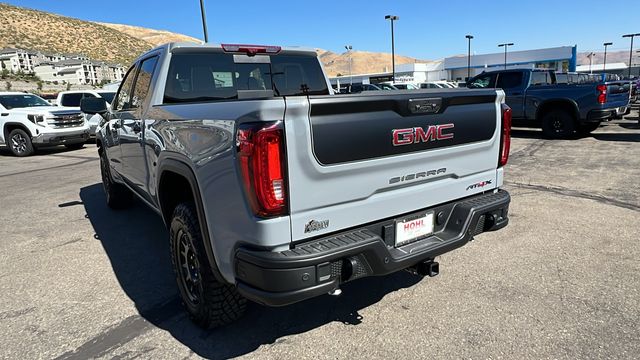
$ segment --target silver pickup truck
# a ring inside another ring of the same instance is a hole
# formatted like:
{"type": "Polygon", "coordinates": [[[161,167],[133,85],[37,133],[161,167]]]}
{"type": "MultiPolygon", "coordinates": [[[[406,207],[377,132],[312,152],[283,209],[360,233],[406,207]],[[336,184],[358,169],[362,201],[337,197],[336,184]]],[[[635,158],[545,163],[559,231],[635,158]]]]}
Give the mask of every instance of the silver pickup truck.
{"type": "Polygon", "coordinates": [[[338,294],[343,283],[359,278],[383,275],[405,269],[424,276],[437,276],[439,269],[435,257],[464,245],[479,233],[501,229],[508,224],[509,193],[500,189],[509,152],[511,112],[500,89],[449,89],[396,91],[334,95],[314,50],[291,47],[173,43],[156,48],[140,57],[127,73],[109,109],[102,98],[84,98],[81,104],[82,111],[104,117],[96,133],[103,182],[108,206],[122,209],[135,195],[161,215],[169,230],[173,267],[182,299],[194,322],[206,328],[229,323],[242,315],[247,299],[271,306],[285,305],[324,294],[338,294]]]}

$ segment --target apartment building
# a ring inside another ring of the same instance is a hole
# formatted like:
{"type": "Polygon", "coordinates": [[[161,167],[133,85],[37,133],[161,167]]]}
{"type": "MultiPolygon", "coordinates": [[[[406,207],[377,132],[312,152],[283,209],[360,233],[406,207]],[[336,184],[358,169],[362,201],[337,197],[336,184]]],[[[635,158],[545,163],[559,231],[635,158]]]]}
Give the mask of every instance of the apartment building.
{"type": "Polygon", "coordinates": [[[6,48],[1,50],[0,51],[0,70],[7,70],[14,73],[20,72],[29,73],[34,73],[34,66],[38,63],[39,59],[38,52],[29,50],[10,48],[6,48]]]}
{"type": "Polygon", "coordinates": [[[79,59],[66,59],[61,61],[51,62],[43,62],[34,67],[35,73],[42,81],[87,85],[96,85],[105,82],[112,82],[121,81],[124,76],[124,68],[118,65],[79,59]]]}

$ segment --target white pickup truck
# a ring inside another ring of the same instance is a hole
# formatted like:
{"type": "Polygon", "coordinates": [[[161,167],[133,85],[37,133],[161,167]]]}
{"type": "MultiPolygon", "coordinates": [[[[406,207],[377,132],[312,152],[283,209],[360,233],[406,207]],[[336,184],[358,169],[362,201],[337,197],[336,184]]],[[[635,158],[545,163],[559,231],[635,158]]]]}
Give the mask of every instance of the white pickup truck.
{"type": "Polygon", "coordinates": [[[85,120],[83,115],[78,109],[52,106],[44,99],[32,94],[17,92],[0,92],[0,145],[6,144],[14,155],[20,157],[32,155],[37,147],[64,145],[70,149],[80,149],[89,137],[89,126],[85,120]]]}
{"type": "MultiPolygon", "coordinates": [[[[79,111],[80,107],[80,103],[83,98],[104,98],[108,105],[110,105],[115,95],[117,89],[115,90],[73,90],[60,92],[57,97],[56,105],[63,107],[72,108],[79,111]]],[[[85,119],[90,128],[90,136],[94,137],[101,118],[99,115],[85,115],[85,119]]]]}

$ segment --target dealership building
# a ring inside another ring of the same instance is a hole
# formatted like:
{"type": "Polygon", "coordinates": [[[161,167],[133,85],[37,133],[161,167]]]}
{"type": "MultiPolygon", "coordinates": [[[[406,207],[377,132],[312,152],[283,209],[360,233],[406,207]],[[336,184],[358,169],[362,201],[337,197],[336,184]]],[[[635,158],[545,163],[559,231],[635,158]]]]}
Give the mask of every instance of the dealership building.
{"type": "MultiPolygon", "coordinates": [[[[468,64],[468,56],[453,56],[442,60],[425,63],[416,63],[396,65],[396,81],[417,83],[442,80],[453,81],[463,81],[467,78],[468,64]]],[[[576,71],[577,59],[577,46],[563,46],[559,47],[519,51],[508,51],[506,61],[506,68],[539,68],[552,69],[558,71],[576,71]]],[[[499,52],[490,54],[470,55],[470,73],[472,77],[484,71],[501,69],[505,68],[505,52],[499,52]]],[[[391,71],[372,74],[356,74],[330,78],[332,85],[353,83],[366,84],[373,84],[391,80],[391,71]]]]}

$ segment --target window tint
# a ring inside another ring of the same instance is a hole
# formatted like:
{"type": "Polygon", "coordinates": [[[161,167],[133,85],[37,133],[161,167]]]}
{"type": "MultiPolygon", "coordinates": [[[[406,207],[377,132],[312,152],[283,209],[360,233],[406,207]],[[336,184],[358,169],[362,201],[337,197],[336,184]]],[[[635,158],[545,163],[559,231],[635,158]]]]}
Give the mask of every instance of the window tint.
{"type": "Polygon", "coordinates": [[[521,87],[522,83],[522,72],[507,72],[505,73],[498,74],[498,78],[496,88],[509,89],[521,87]]]}
{"type": "Polygon", "coordinates": [[[473,79],[472,80],[470,84],[467,86],[470,88],[494,88],[495,86],[495,75],[493,74],[487,74],[485,75],[481,75],[473,79]]]}
{"type": "Polygon", "coordinates": [[[15,108],[23,108],[41,106],[52,106],[48,102],[41,98],[37,96],[29,94],[10,94],[8,95],[0,95],[0,103],[5,109],[9,110],[15,108]]]}
{"type": "Polygon", "coordinates": [[[83,94],[81,93],[72,93],[68,94],[64,94],[62,95],[61,104],[62,106],[75,107],[79,107],[80,105],[81,99],[83,98],[83,94]]]}
{"type": "Polygon", "coordinates": [[[106,100],[107,103],[111,104],[115,95],[115,92],[100,92],[99,95],[106,100]]]}
{"type": "Polygon", "coordinates": [[[548,85],[552,83],[549,72],[544,71],[535,71],[531,73],[531,86],[539,86],[548,85]]]}
{"type": "Polygon", "coordinates": [[[134,89],[134,93],[131,102],[131,108],[136,108],[140,107],[145,100],[148,94],[153,74],[158,58],[159,57],[155,56],[142,61],[135,83],[134,89]]]}
{"type": "Polygon", "coordinates": [[[128,71],[123,81],[114,101],[114,110],[121,110],[129,108],[129,101],[131,96],[131,92],[133,85],[135,74],[135,64],[128,71]]]}
{"type": "Polygon", "coordinates": [[[277,55],[271,57],[271,66],[273,74],[274,90],[278,96],[307,95],[327,95],[329,92],[324,74],[321,68],[318,60],[315,56],[301,55],[277,55]]]}
{"type": "Polygon", "coordinates": [[[275,55],[270,57],[270,64],[262,62],[250,63],[235,63],[233,55],[207,52],[201,53],[177,53],[172,55],[167,82],[165,90],[164,103],[173,103],[237,99],[239,91],[271,91],[277,96],[307,95],[318,94],[330,94],[324,76],[316,58],[312,56],[296,55],[275,55]]]}

